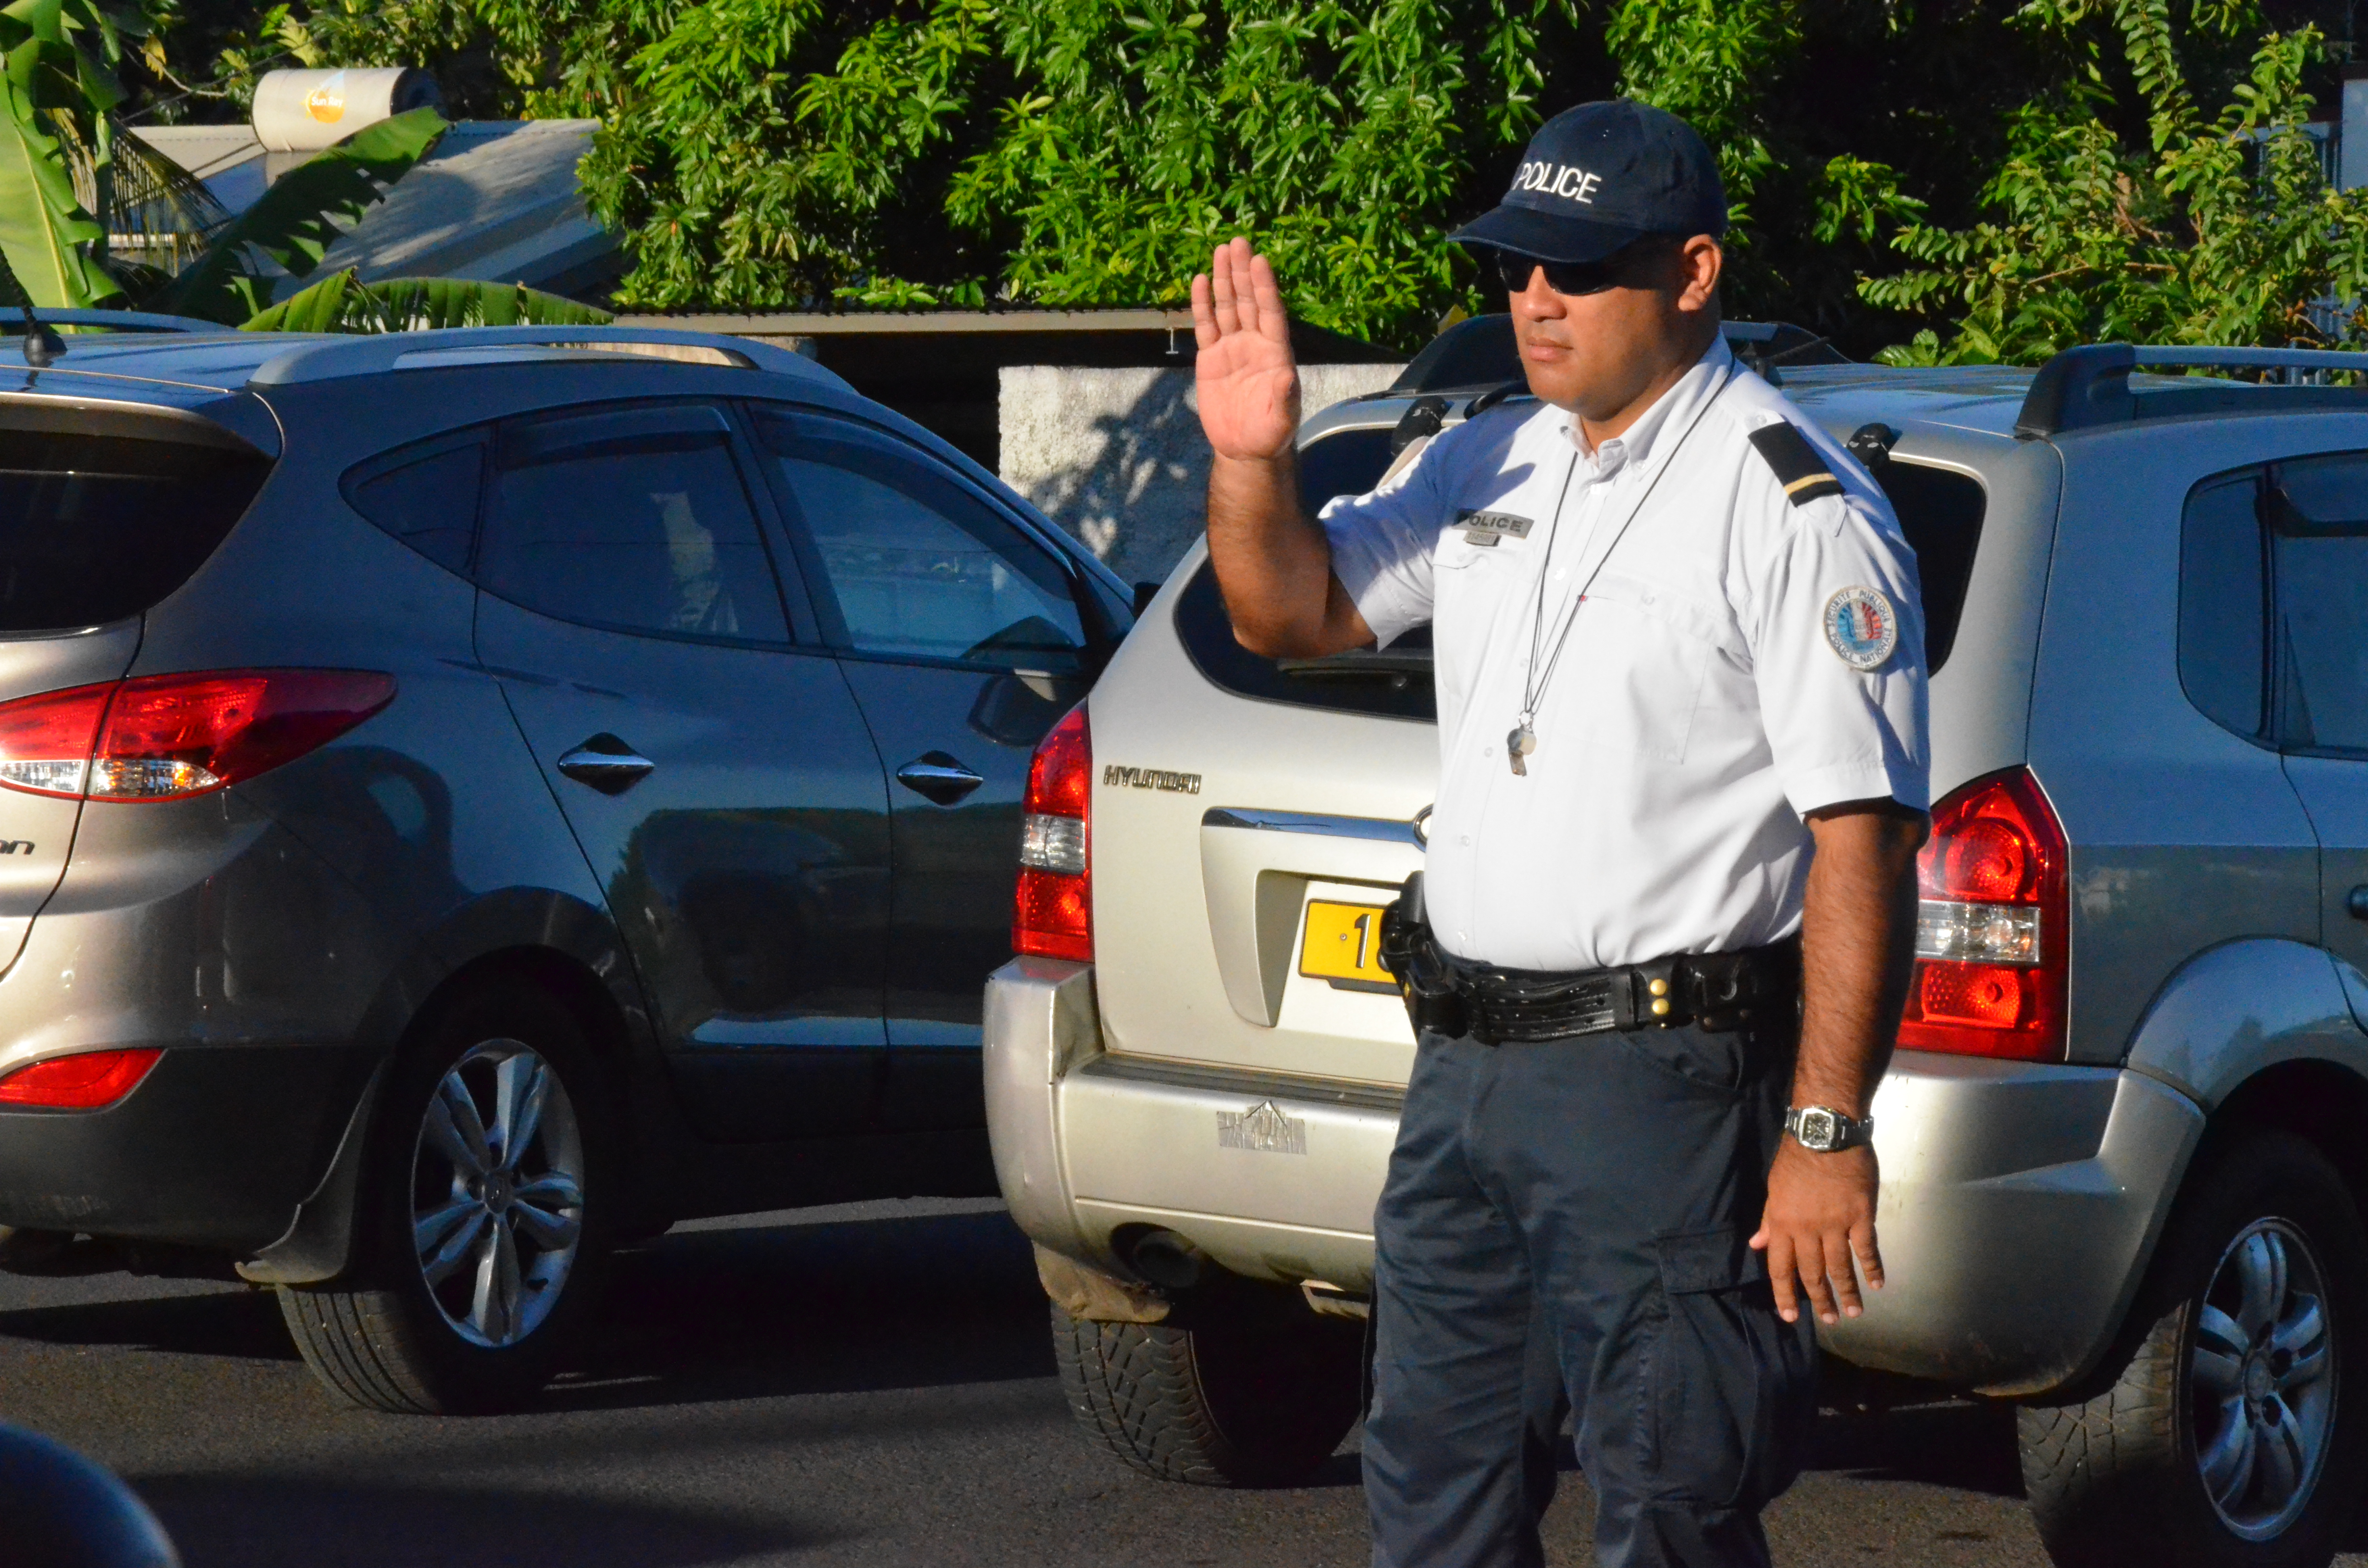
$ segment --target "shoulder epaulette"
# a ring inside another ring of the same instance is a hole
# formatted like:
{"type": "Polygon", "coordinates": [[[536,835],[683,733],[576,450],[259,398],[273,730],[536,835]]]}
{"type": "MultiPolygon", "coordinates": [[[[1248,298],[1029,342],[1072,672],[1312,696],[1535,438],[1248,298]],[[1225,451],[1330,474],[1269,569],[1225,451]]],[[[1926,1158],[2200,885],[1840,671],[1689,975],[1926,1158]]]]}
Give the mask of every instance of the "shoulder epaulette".
{"type": "Polygon", "coordinates": [[[1791,503],[1797,507],[1823,496],[1844,494],[1844,487],[1831,471],[1827,460],[1793,425],[1781,420],[1750,432],[1748,438],[1773,472],[1791,503]]]}

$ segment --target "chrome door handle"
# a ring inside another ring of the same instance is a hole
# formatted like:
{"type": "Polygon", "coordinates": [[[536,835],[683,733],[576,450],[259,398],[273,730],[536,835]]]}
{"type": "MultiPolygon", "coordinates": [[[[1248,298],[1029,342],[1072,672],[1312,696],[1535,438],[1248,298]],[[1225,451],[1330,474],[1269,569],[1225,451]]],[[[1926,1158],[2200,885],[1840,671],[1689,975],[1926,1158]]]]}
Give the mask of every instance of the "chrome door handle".
{"type": "Polygon", "coordinates": [[[984,784],[984,778],[944,752],[932,751],[901,767],[894,775],[899,782],[939,805],[952,805],[984,784]]]}
{"type": "Polygon", "coordinates": [[[655,765],[616,736],[603,733],[591,737],[556,760],[555,767],[562,774],[603,794],[618,795],[632,788],[653,771],[655,765]]]}

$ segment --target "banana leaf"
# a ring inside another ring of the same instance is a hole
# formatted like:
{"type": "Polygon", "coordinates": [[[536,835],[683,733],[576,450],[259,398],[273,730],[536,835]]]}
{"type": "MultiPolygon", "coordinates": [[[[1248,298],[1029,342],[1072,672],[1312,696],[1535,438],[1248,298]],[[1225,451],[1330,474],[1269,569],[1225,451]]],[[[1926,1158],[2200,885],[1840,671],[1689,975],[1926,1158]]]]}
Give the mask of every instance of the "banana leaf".
{"type": "Polygon", "coordinates": [[[363,283],[351,269],[339,270],[244,322],[243,330],[314,333],[378,333],[475,326],[601,324],[612,320],[609,313],[579,302],[513,284],[448,278],[400,278],[363,283]]]}
{"type": "Polygon", "coordinates": [[[0,254],[35,306],[83,309],[120,300],[121,290],[94,259],[90,248],[104,240],[105,232],[77,199],[57,141],[43,129],[40,109],[13,74],[0,74],[0,254]]]}
{"type": "Polygon", "coordinates": [[[448,125],[433,109],[420,108],[373,124],[281,176],[256,202],[215,233],[201,258],[177,274],[162,294],[142,301],[142,308],[240,325],[256,313],[262,299],[260,256],[295,277],[308,276],[340,233],[335,219],[354,220],[382,197],[386,186],[420,161],[448,125]]]}

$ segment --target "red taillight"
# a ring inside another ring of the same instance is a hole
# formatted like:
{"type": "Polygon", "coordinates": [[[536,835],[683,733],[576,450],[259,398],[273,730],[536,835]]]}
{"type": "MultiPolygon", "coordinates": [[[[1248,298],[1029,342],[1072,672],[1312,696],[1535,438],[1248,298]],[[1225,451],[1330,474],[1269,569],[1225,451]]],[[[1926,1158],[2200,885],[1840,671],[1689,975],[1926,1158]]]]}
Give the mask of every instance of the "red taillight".
{"type": "Polygon", "coordinates": [[[2027,770],[2015,768],[1977,779],[1947,796],[1934,807],[1932,835],[1919,856],[1920,896],[1914,974],[1898,1037],[1903,1049],[2038,1060],[2062,1060],[2067,1050],[2065,1010],[2068,915],[2066,839],[2052,809],[2027,770]]]}
{"type": "Polygon", "coordinates": [[[37,1062],[0,1078],[0,1104],[64,1109],[98,1109],[116,1103],[136,1087],[164,1053],[156,1048],[89,1051],[37,1062]]]}
{"type": "Polygon", "coordinates": [[[1023,807],[1023,829],[1012,938],[1016,952],[1084,961],[1093,960],[1088,824],[1091,784],[1091,746],[1085,709],[1082,704],[1066,714],[1040,743],[1032,759],[1023,807]]]}
{"type": "Polygon", "coordinates": [[[100,724],[118,682],[49,692],[0,705],[0,785],[32,794],[77,799],[85,794],[90,763],[100,724]]]}
{"type": "Polygon", "coordinates": [[[0,786],[46,795],[120,801],[156,801],[202,794],[256,776],[314,749],[384,708],[396,693],[393,676],[373,672],[326,670],[256,670],[150,676],[50,693],[0,705],[0,786]]]}

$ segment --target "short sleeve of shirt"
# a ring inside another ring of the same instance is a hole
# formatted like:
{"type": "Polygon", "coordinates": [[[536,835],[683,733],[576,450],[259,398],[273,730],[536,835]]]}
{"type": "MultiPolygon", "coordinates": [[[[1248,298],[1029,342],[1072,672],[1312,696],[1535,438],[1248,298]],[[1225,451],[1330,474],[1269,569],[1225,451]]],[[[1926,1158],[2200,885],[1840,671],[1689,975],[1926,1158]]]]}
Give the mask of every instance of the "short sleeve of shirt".
{"type": "Polygon", "coordinates": [[[1743,567],[1753,590],[1742,619],[1750,634],[1762,718],[1782,786],[1792,807],[1802,815],[1838,802],[1887,797],[1918,810],[1929,807],[1928,694],[1920,593],[1914,557],[1880,493],[1857,487],[1794,506],[1772,483],[1748,485],[1739,506],[1758,508],[1743,567]]]}
{"type": "Polygon", "coordinates": [[[1329,539],[1334,571],[1383,648],[1388,646],[1405,632],[1431,619],[1433,606],[1432,558],[1438,537],[1449,516],[1440,480],[1453,457],[1453,430],[1430,441],[1417,457],[1373,491],[1362,496],[1336,498],[1323,508],[1319,519],[1329,539]]]}

